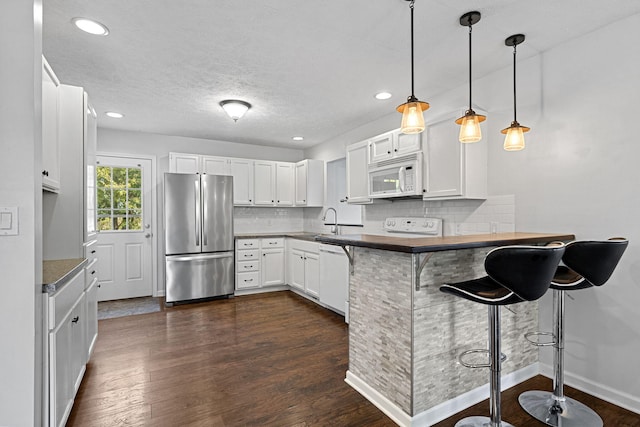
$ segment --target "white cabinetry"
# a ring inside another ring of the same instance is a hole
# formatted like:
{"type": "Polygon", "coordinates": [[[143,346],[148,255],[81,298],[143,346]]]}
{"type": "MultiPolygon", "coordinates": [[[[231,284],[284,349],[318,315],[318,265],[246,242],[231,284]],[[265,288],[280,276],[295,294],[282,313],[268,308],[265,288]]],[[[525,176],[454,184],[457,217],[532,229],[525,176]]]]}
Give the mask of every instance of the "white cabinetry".
{"type": "Polygon", "coordinates": [[[276,166],[275,162],[267,161],[254,161],[254,204],[266,206],[275,205],[275,176],[276,166]]]}
{"type": "Polygon", "coordinates": [[[44,57],[42,57],[42,164],[43,168],[42,175],[42,183],[43,189],[53,192],[58,192],[60,189],[60,170],[58,126],[59,118],[59,97],[58,90],[60,83],[55,74],[44,57]]]}
{"type": "Polygon", "coordinates": [[[349,259],[340,246],[320,244],[320,282],[322,286],[320,290],[319,299],[322,304],[335,310],[347,317],[348,304],[349,274],[349,259]]]}
{"type": "Polygon", "coordinates": [[[294,164],[286,162],[276,162],[276,206],[294,206],[294,164]]]}
{"type": "Polygon", "coordinates": [[[201,156],[193,154],[173,153],[169,153],[169,171],[173,173],[183,173],[187,174],[200,173],[200,160],[201,156]]]}
{"type": "Polygon", "coordinates": [[[372,203],[372,199],[369,198],[368,169],[368,152],[369,146],[368,141],[363,141],[347,146],[346,151],[347,199],[347,203],[364,204],[372,203]]]}
{"type": "Polygon", "coordinates": [[[210,156],[201,156],[200,163],[200,173],[214,175],[231,175],[229,161],[227,158],[210,156]]]}
{"type": "Polygon", "coordinates": [[[66,284],[56,293],[49,297],[47,313],[48,318],[49,344],[48,364],[49,368],[49,426],[64,426],[71,410],[75,396],[85,371],[86,358],[85,343],[86,330],[84,285],[85,281],[84,270],[81,270],[66,284]]]}
{"type": "Polygon", "coordinates": [[[97,306],[98,279],[97,239],[84,244],[85,257],[88,261],[84,271],[85,277],[85,307],[84,318],[86,319],[85,326],[85,348],[86,362],[90,359],[92,353],[97,339],[98,330],[97,315],[98,304],[97,306]]]}
{"type": "Polygon", "coordinates": [[[424,200],[451,199],[487,199],[487,141],[485,140],[476,143],[464,144],[458,141],[459,126],[453,121],[461,114],[457,111],[426,125],[424,151],[425,166],[423,172],[423,187],[425,191],[423,195],[424,200]]]}
{"type": "Polygon", "coordinates": [[[369,140],[369,163],[373,163],[413,153],[418,152],[422,149],[421,134],[404,134],[399,129],[380,135],[369,140]]]}
{"type": "Polygon", "coordinates": [[[289,239],[288,249],[287,253],[288,283],[291,287],[303,292],[312,297],[317,299],[320,292],[319,247],[319,243],[305,241],[296,239],[289,239]]]}
{"type": "Polygon", "coordinates": [[[253,204],[254,193],[253,186],[253,167],[254,161],[252,160],[231,158],[233,159],[229,159],[229,165],[230,173],[233,177],[234,199],[234,205],[241,206],[248,206],[253,204]]]}
{"type": "Polygon", "coordinates": [[[316,160],[306,159],[295,164],[295,206],[322,207],[324,203],[324,161],[320,160],[316,160]]]}
{"type": "Polygon", "coordinates": [[[283,285],[285,281],[284,238],[280,237],[274,238],[252,239],[236,239],[236,290],[240,290],[283,285]]]}

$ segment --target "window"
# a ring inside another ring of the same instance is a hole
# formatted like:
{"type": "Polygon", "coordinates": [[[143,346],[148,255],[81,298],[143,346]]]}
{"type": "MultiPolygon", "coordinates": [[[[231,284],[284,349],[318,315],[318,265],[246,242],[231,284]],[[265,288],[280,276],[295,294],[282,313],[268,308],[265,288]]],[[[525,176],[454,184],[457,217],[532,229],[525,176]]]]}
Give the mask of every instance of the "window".
{"type": "Polygon", "coordinates": [[[142,231],[142,169],[138,167],[127,167],[97,166],[96,170],[97,194],[97,205],[98,227],[99,231],[142,231]]]}

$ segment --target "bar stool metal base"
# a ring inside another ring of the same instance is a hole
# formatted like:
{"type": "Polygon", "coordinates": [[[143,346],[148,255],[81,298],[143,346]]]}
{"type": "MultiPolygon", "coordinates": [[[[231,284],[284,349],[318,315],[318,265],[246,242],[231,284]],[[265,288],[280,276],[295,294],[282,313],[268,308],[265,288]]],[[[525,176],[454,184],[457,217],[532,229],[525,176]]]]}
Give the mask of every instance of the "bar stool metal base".
{"type": "Polygon", "coordinates": [[[521,394],[518,399],[521,406],[525,411],[538,420],[550,426],[559,427],[603,427],[603,421],[597,413],[585,405],[575,400],[565,396],[563,402],[554,397],[553,393],[541,391],[528,391],[521,394]]]}
{"type": "Polygon", "coordinates": [[[491,423],[491,419],[489,417],[477,416],[471,416],[473,417],[468,417],[458,421],[454,427],[514,427],[513,425],[507,422],[501,421],[500,425],[496,426],[491,423]]]}

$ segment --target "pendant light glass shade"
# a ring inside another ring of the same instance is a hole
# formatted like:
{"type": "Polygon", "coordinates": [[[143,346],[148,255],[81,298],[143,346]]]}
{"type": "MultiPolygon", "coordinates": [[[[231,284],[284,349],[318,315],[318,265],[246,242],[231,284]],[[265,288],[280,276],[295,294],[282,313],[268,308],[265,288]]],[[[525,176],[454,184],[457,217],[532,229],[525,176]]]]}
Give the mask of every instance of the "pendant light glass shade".
{"type": "Polygon", "coordinates": [[[531,129],[521,125],[516,121],[512,122],[510,127],[504,129],[500,132],[506,135],[503,146],[504,150],[509,151],[518,151],[524,149],[525,147],[524,133],[529,131],[531,129]]]}
{"type": "Polygon", "coordinates": [[[476,114],[473,110],[467,110],[464,116],[456,120],[457,124],[461,125],[459,136],[459,141],[463,143],[472,143],[480,141],[482,138],[480,123],[486,120],[486,116],[476,114]]]}
{"type": "Polygon", "coordinates": [[[461,26],[468,26],[469,32],[468,31],[469,73],[469,108],[464,115],[456,120],[456,124],[461,125],[459,136],[460,143],[474,143],[480,141],[482,138],[480,123],[486,120],[486,116],[477,114],[472,110],[472,26],[481,20],[481,12],[473,11],[468,12],[461,16],[459,21],[461,26]]]}
{"type": "Polygon", "coordinates": [[[414,0],[410,0],[411,24],[411,95],[407,98],[407,102],[397,107],[397,111],[403,114],[401,125],[401,132],[405,134],[414,134],[423,132],[425,128],[423,112],[429,108],[429,104],[427,102],[419,101],[414,94],[414,38],[413,25],[414,21],[413,17],[414,7],[414,0]]]}
{"type": "Polygon", "coordinates": [[[408,101],[407,103],[400,105],[396,110],[402,113],[401,132],[405,134],[414,134],[423,132],[425,128],[425,124],[424,120],[423,111],[429,108],[429,104],[417,100],[413,101],[408,101]]]}

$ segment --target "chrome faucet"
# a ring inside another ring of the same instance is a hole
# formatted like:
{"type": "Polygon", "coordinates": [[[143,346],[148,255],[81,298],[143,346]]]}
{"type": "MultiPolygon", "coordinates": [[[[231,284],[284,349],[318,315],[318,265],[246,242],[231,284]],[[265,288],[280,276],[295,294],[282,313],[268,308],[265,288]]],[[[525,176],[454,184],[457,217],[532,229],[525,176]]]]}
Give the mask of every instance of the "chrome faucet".
{"type": "Polygon", "coordinates": [[[321,221],[325,221],[328,213],[331,209],[334,213],[334,224],[331,230],[332,233],[337,235],[338,233],[338,227],[337,214],[336,210],[332,207],[328,207],[330,208],[327,208],[321,221]]]}

